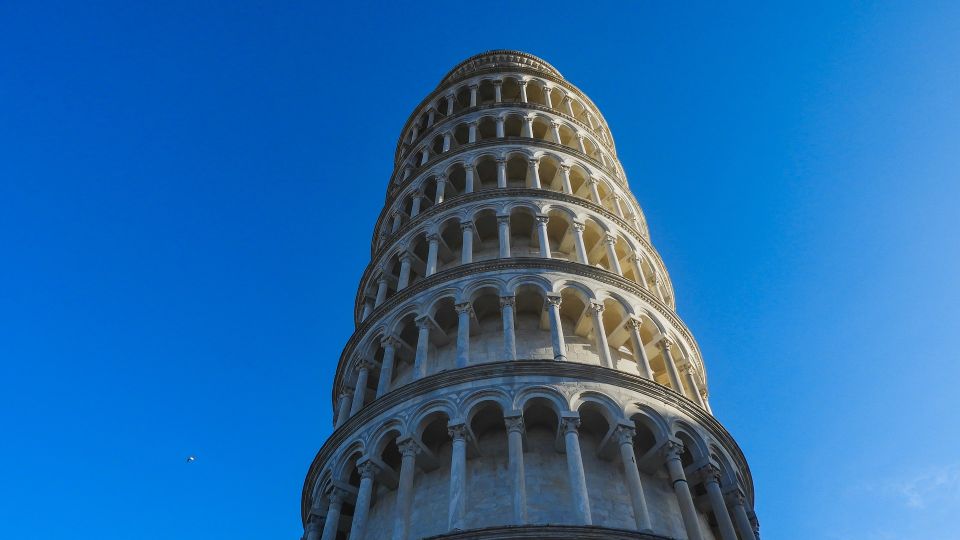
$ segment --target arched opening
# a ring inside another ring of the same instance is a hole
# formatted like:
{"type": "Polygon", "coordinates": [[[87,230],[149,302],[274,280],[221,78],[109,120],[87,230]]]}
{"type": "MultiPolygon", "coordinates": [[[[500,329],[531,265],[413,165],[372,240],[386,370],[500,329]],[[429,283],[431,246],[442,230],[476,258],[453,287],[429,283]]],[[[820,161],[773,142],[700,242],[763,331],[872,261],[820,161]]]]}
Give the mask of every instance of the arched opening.
{"type": "Polygon", "coordinates": [[[494,157],[489,156],[482,156],[478,161],[476,167],[475,190],[480,191],[484,190],[497,189],[497,163],[494,157]]]}
{"type": "Polygon", "coordinates": [[[439,233],[437,259],[437,270],[441,271],[460,264],[462,259],[462,236],[461,223],[459,217],[452,217],[443,222],[438,229],[439,233]]]}
{"type": "Polygon", "coordinates": [[[524,155],[514,154],[507,159],[506,166],[507,188],[520,188],[529,187],[527,158],[524,155]]]}
{"type": "Polygon", "coordinates": [[[509,114],[505,116],[504,125],[504,133],[506,137],[520,137],[522,133],[524,121],[523,117],[517,114],[509,114]]]}
{"type": "Polygon", "coordinates": [[[596,365],[600,365],[599,356],[591,336],[593,335],[593,323],[589,312],[590,300],[582,291],[573,287],[567,287],[561,291],[560,320],[566,346],[566,360],[596,365]]]}
{"type": "Polygon", "coordinates": [[[495,212],[491,209],[485,209],[476,213],[473,218],[474,230],[473,261],[477,262],[487,260],[499,258],[499,242],[496,217],[495,212]]]}
{"type": "Polygon", "coordinates": [[[502,90],[502,98],[504,102],[511,103],[520,102],[520,89],[517,78],[511,77],[507,77],[503,79],[502,90]]]}
{"type": "Polygon", "coordinates": [[[637,373],[634,358],[627,345],[630,340],[630,331],[626,325],[629,315],[627,308],[617,299],[608,298],[604,302],[604,309],[602,315],[602,319],[612,362],[612,367],[633,373],[637,373]]]}
{"type": "Polygon", "coordinates": [[[470,334],[470,364],[480,363],[500,361],[504,360],[504,348],[503,327],[500,304],[500,297],[498,291],[492,287],[485,287],[473,293],[471,302],[473,315],[470,319],[471,323],[470,334]]]}
{"type": "Polygon", "coordinates": [[[494,117],[488,116],[480,119],[478,123],[478,140],[487,140],[496,138],[496,121],[494,117]]]}
{"type": "Polygon", "coordinates": [[[544,155],[540,157],[538,170],[541,188],[556,192],[563,192],[563,184],[562,175],[560,171],[560,162],[556,157],[544,155]]]}
{"type": "Polygon", "coordinates": [[[528,522],[533,523],[573,523],[572,512],[565,512],[565,519],[557,520],[557,504],[568,504],[569,496],[559,499],[555,497],[537,497],[536,493],[569,493],[569,483],[561,481],[561,488],[555,484],[560,478],[567,479],[565,456],[561,453],[562,443],[559,433],[559,414],[554,403],[545,398],[536,397],[527,401],[523,406],[523,416],[526,438],[526,449],[524,466],[527,470],[526,481],[528,522]]]}
{"type": "Polygon", "coordinates": [[[532,209],[525,207],[516,207],[511,211],[509,224],[510,234],[510,253],[511,257],[536,257],[540,255],[539,244],[539,237],[536,220],[532,209]]]}
{"type": "Polygon", "coordinates": [[[599,222],[589,217],[584,220],[585,228],[583,233],[584,243],[588,258],[588,264],[610,271],[612,267],[607,254],[607,247],[605,242],[606,232],[599,222]]]}
{"type": "Polygon", "coordinates": [[[515,295],[515,338],[517,350],[517,358],[524,359],[545,359],[552,360],[554,356],[552,347],[549,318],[545,309],[545,294],[542,288],[528,284],[517,288],[515,295]]]}
{"type": "Polygon", "coordinates": [[[493,81],[488,79],[485,79],[480,82],[478,90],[478,105],[491,105],[495,103],[495,91],[493,81]]]}
{"type": "Polygon", "coordinates": [[[480,486],[473,485],[468,480],[468,491],[472,496],[472,505],[483,508],[484,512],[467,512],[466,524],[468,528],[476,528],[510,524],[513,516],[511,503],[513,494],[511,482],[505,475],[509,465],[508,458],[507,436],[503,411],[499,404],[494,401],[484,401],[478,405],[469,413],[468,424],[478,450],[477,455],[467,460],[467,478],[489,479],[496,478],[494,482],[480,486]]]}
{"type": "Polygon", "coordinates": [[[427,373],[430,374],[455,368],[456,345],[458,326],[458,319],[455,307],[454,297],[444,297],[435,303],[430,314],[435,323],[435,327],[431,329],[430,335],[431,341],[431,348],[428,352],[431,361],[427,368],[427,373]]]}
{"type": "Polygon", "coordinates": [[[466,172],[463,163],[455,163],[447,170],[446,177],[446,183],[444,191],[444,199],[446,200],[466,193],[466,172]]]}
{"type": "Polygon", "coordinates": [[[551,257],[553,258],[575,262],[578,262],[576,250],[575,232],[572,227],[572,217],[565,211],[558,209],[553,209],[548,212],[547,234],[551,252],[551,257]]]}

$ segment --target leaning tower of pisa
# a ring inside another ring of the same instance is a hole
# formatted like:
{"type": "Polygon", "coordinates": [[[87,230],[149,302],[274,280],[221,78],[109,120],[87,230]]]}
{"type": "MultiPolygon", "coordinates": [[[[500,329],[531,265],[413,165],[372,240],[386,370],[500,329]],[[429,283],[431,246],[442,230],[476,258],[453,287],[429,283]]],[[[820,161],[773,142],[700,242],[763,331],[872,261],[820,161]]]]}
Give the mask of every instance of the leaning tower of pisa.
{"type": "Polygon", "coordinates": [[[704,363],[696,342],[675,311],[674,293],[666,268],[651,243],[644,215],[629,189],[607,124],[593,102],[546,61],[520,51],[499,50],[476,55],[455,66],[414,110],[401,133],[384,204],[373,235],[370,263],[361,279],[354,312],[356,327],[338,362],[333,392],[335,428],[309,468],[301,498],[305,540],[574,538],[757,540],[751,473],[742,452],[711,411],[704,363]]]}

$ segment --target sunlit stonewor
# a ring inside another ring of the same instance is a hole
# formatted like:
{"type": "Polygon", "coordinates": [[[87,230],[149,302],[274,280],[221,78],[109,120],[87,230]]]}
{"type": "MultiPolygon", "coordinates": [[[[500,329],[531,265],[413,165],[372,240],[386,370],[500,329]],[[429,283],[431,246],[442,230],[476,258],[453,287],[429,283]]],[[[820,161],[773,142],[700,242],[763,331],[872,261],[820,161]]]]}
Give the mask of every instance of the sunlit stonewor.
{"type": "Polygon", "coordinates": [[[373,237],[370,263],[361,280],[355,307],[356,328],[339,359],[333,391],[336,427],[310,467],[303,490],[302,513],[305,540],[363,539],[648,538],[756,540],[752,479],[743,453],[710,411],[704,363],[696,342],[675,312],[674,292],[665,266],[650,241],[645,219],[629,188],[605,120],[590,99],[544,60],[516,51],[490,51],[459,63],[414,110],[401,134],[385,201],[373,237]]]}

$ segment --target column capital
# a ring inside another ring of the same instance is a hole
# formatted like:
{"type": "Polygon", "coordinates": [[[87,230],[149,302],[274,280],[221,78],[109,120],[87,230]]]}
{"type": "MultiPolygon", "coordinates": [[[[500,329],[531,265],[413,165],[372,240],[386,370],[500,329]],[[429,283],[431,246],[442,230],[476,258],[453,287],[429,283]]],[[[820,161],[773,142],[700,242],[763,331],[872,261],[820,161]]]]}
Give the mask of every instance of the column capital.
{"type": "Polygon", "coordinates": [[[498,164],[505,164],[507,160],[505,157],[500,156],[495,158],[495,162],[498,164]]]}
{"type": "Polygon", "coordinates": [[[349,495],[348,491],[342,488],[334,486],[331,486],[328,491],[327,495],[331,505],[340,506],[347,499],[349,495]]]}
{"type": "Polygon", "coordinates": [[[633,440],[636,435],[636,430],[633,426],[619,425],[616,429],[617,440],[620,445],[633,445],[633,440]]]}
{"type": "Polygon", "coordinates": [[[369,478],[370,479],[374,478],[380,471],[380,467],[371,461],[367,460],[357,465],[357,468],[360,475],[361,479],[369,478]]]}
{"type": "Polygon", "coordinates": [[[501,79],[494,79],[491,83],[495,86],[500,86],[503,84],[503,80],[501,79]]]}
{"type": "Polygon", "coordinates": [[[525,432],[525,426],[524,421],[522,416],[516,416],[514,417],[505,417],[504,419],[507,432],[510,433],[514,432],[523,433],[525,432]]]}
{"type": "Polygon", "coordinates": [[[448,425],[448,433],[454,441],[459,440],[466,440],[469,432],[466,423],[457,423],[459,424],[448,425]]]}
{"type": "Polygon", "coordinates": [[[589,309],[595,313],[593,314],[600,315],[604,312],[604,305],[601,303],[595,301],[591,301],[590,304],[589,309]]]}
{"type": "Polygon", "coordinates": [[[409,251],[405,250],[399,254],[398,258],[402,264],[404,262],[408,262],[412,259],[412,255],[409,251]]]}
{"type": "Polygon", "coordinates": [[[343,390],[339,395],[339,399],[344,400],[342,399],[348,398],[352,398],[353,394],[353,390],[343,390]]]}
{"type": "Polygon", "coordinates": [[[565,417],[561,418],[561,427],[565,435],[571,433],[577,434],[581,421],[578,415],[577,417],[565,417]]]}
{"type": "Polygon", "coordinates": [[[720,470],[715,464],[709,463],[696,470],[696,477],[705,482],[716,481],[719,485],[720,479],[720,470]]]}
{"type": "Polygon", "coordinates": [[[425,315],[420,316],[415,318],[415,323],[419,330],[425,329],[431,327],[431,320],[429,316],[425,315]]]}
{"type": "Polygon", "coordinates": [[[525,80],[519,80],[518,83],[519,86],[525,86],[527,85],[529,81],[525,80]]]}
{"type": "Polygon", "coordinates": [[[508,306],[514,307],[516,302],[516,297],[517,296],[513,295],[500,296],[500,304],[501,308],[508,306]]]}
{"type": "Polygon", "coordinates": [[[473,308],[471,302],[465,302],[459,303],[454,305],[455,310],[458,315],[465,313],[473,315],[473,308]]]}
{"type": "Polygon", "coordinates": [[[398,337],[394,335],[386,335],[381,338],[380,343],[384,348],[393,346],[392,347],[396,348],[400,345],[400,341],[398,337]]]}
{"type": "Polygon", "coordinates": [[[600,183],[599,179],[594,176],[591,176],[586,179],[586,183],[589,185],[595,185],[600,183]]]}
{"type": "Polygon", "coordinates": [[[625,328],[633,330],[638,330],[642,327],[643,321],[637,316],[633,316],[628,318],[625,324],[625,328]]]}
{"type": "Polygon", "coordinates": [[[557,294],[548,294],[545,299],[545,303],[549,305],[559,307],[562,302],[562,296],[557,294]]]}
{"type": "Polygon", "coordinates": [[[357,372],[365,370],[369,371],[373,366],[372,362],[366,359],[358,361],[356,365],[357,372]]]}
{"type": "Polygon", "coordinates": [[[563,124],[564,123],[555,120],[551,120],[550,123],[552,127],[558,128],[562,126],[563,124]]]}
{"type": "Polygon", "coordinates": [[[742,490],[738,487],[736,487],[724,494],[728,503],[732,506],[746,506],[746,497],[742,490]]]}
{"type": "Polygon", "coordinates": [[[469,83],[468,88],[472,90],[473,89],[477,89],[479,88],[479,84],[470,84],[469,83]]]}
{"type": "Polygon", "coordinates": [[[572,166],[566,163],[561,163],[559,167],[564,173],[568,173],[571,170],[572,166]]]}
{"type": "Polygon", "coordinates": [[[614,235],[610,233],[605,233],[604,238],[604,242],[609,245],[615,245],[617,241],[617,237],[614,235]]]}
{"type": "Polygon", "coordinates": [[[684,450],[684,445],[677,441],[667,440],[660,450],[661,455],[667,460],[675,459],[679,460],[684,450]]]}
{"type": "Polygon", "coordinates": [[[403,457],[413,457],[421,452],[421,447],[412,437],[406,436],[408,437],[402,437],[397,439],[396,443],[400,452],[403,457]]]}
{"type": "Polygon", "coordinates": [[[549,221],[549,216],[547,215],[535,215],[535,220],[540,224],[547,224],[549,221]]]}
{"type": "Polygon", "coordinates": [[[576,231],[581,233],[585,230],[586,226],[585,222],[573,221],[572,226],[576,231]]]}
{"type": "Polygon", "coordinates": [[[474,225],[472,221],[461,221],[460,224],[461,231],[472,230],[474,225]]]}
{"type": "Polygon", "coordinates": [[[501,224],[504,223],[509,224],[510,220],[510,215],[497,215],[496,218],[497,222],[501,224]]]}
{"type": "Polygon", "coordinates": [[[674,344],[667,336],[663,336],[657,344],[664,352],[669,352],[672,348],[674,344]]]}
{"type": "Polygon", "coordinates": [[[425,235],[428,242],[432,242],[439,241],[440,235],[436,232],[431,232],[425,235]]]}

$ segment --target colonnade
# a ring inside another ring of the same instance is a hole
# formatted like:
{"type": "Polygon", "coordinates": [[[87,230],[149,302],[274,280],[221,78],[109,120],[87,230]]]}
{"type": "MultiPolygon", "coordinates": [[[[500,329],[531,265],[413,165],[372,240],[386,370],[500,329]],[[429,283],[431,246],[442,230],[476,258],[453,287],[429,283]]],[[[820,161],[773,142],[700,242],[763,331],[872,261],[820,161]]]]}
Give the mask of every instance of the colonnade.
{"type": "MultiPolygon", "coordinates": [[[[654,338],[653,345],[658,348],[665,366],[670,388],[694,401],[702,408],[709,410],[705,392],[699,384],[696,372],[689,358],[675,359],[673,341],[661,333],[654,338]]],[[[345,389],[340,395],[336,428],[364,406],[368,395],[368,378],[376,364],[365,359],[355,363],[356,375],[353,390],[345,389]]],[[[567,361],[567,348],[560,310],[563,299],[561,294],[549,294],[545,297],[544,308],[547,312],[553,357],[557,361],[567,361]]],[[[411,382],[425,377],[427,373],[429,345],[431,341],[431,332],[439,330],[430,315],[422,315],[415,318],[417,337],[411,378],[411,382]]],[[[472,302],[461,302],[454,305],[457,318],[455,368],[463,368],[470,364],[470,323],[475,314],[472,302]]],[[[640,331],[646,315],[628,317],[623,325],[632,346],[637,375],[649,380],[656,380],[640,331]]],[[[612,329],[606,328],[603,318],[605,304],[592,300],[588,306],[594,339],[600,365],[605,368],[618,369],[612,358],[607,337],[612,329]]],[[[517,361],[515,315],[516,295],[506,295],[499,298],[503,337],[502,361],[517,361]]],[[[383,355],[374,400],[392,389],[400,339],[393,335],[386,335],[381,340],[383,355]]]]}
{"type": "MultiPolygon", "coordinates": [[[[710,512],[714,515],[721,540],[757,540],[756,532],[746,509],[744,497],[738,486],[722,486],[721,469],[711,462],[703,463],[689,479],[681,459],[685,449],[682,443],[673,439],[663,442],[658,452],[671,483],[688,540],[703,540],[703,534],[690,482],[703,483],[710,512]]],[[[339,529],[342,507],[347,498],[355,502],[349,536],[350,540],[362,540],[366,530],[375,479],[380,470],[369,455],[356,460],[360,482],[355,495],[342,487],[331,485],[326,492],[328,506],[322,529],[316,521],[307,527],[306,540],[334,540],[339,529]]],[[[572,521],[578,525],[593,525],[593,521],[580,441],[581,417],[576,411],[561,414],[558,427],[563,439],[562,450],[566,459],[572,521]]],[[[466,517],[470,493],[466,476],[467,449],[471,433],[469,426],[461,420],[451,420],[447,426],[451,447],[449,470],[449,502],[447,510],[447,531],[466,530],[466,517]]],[[[622,479],[628,491],[636,531],[655,532],[646,501],[635,445],[636,429],[632,421],[621,420],[611,429],[622,467],[622,479]]],[[[425,450],[425,445],[413,435],[404,435],[395,440],[401,456],[396,491],[393,540],[408,540],[410,531],[417,455],[425,450]]],[[[523,441],[525,426],[522,412],[515,412],[504,416],[508,450],[508,474],[511,493],[511,525],[528,524],[523,441]]]]}

